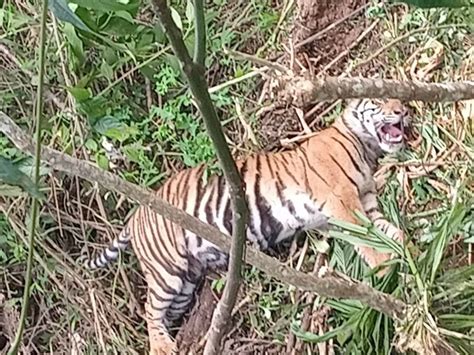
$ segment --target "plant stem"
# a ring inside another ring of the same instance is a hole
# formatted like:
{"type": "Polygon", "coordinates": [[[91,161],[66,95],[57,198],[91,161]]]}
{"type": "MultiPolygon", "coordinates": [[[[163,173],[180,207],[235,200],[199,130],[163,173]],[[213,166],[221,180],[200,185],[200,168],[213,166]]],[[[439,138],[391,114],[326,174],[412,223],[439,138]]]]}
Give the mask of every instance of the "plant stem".
{"type": "MultiPolygon", "coordinates": [[[[33,181],[37,190],[39,190],[41,155],[41,119],[43,108],[44,74],[45,70],[45,53],[46,23],[48,8],[48,0],[43,0],[43,4],[41,13],[39,59],[39,66],[38,83],[36,101],[35,122],[36,126],[35,131],[35,138],[36,142],[34,152],[34,172],[33,181]]],[[[17,355],[22,338],[28,312],[31,289],[36,229],[38,222],[38,209],[39,201],[36,197],[32,197],[31,216],[29,234],[28,255],[23,298],[22,307],[20,315],[18,327],[14,339],[8,352],[8,355],[17,355]]]]}
{"type": "Polygon", "coordinates": [[[194,6],[195,28],[195,39],[194,56],[193,58],[195,63],[205,67],[206,49],[206,26],[204,10],[204,0],[194,0],[194,6]]]}
{"type": "MultiPolygon", "coordinates": [[[[232,310],[236,301],[241,279],[242,260],[246,238],[246,232],[248,216],[248,212],[241,178],[228,146],[218,117],[209,93],[204,71],[204,66],[194,62],[191,58],[184,43],[182,35],[172,18],[166,0],[152,0],[155,6],[162,25],[174,51],[182,65],[184,73],[202,116],[208,133],[213,142],[217,156],[228,184],[233,214],[233,223],[232,240],[229,255],[229,261],[226,285],[222,296],[214,313],[208,338],[204,351],[205,355],[215,354],[219,352],[221,339],[226,333],[232,310]]],[[[203,60],[203,52],[205,52],[205,43],[201,42],[205,38],[200,38],[199,51],[197,60],[203,60]]],[[[195,14],[197,22],[201,22],[200,26],[203,26],[204,17],[200,10],[195,14]]],[[[204,4],[200,0],[195,0],[195,6],[198,8],[204,4]]]]}

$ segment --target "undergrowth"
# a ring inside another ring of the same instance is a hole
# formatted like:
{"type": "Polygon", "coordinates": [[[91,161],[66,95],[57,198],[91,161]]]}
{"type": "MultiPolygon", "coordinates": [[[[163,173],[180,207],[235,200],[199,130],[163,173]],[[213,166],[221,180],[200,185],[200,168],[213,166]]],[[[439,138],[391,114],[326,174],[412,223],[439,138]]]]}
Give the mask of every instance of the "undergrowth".
{"type": "MultiPolygon", "coordinates": [[[[48,20],[47,87],[43,140],[47,145],[96,164],[142,186],[156,187],[177,170],[204,162],[214,165],[214,152],[176,61],[148,2],[129,1],[79,2],[72,9],[90,31],[81,30],[52,16],[48,20]]],[[[418,248],[400,254],[391,273],[381,280],[374,276],[356,254],[352,245],[338,239],[318,240],[316,235],[301,239],[299,248],[292,248],[286,263],[310,273],[324,251],[329,255],[322,263],[418,306],[425,326],[433,316],[439,326],[432,331],[444,335],[459,352],[472,353],[474,274],[472,266],[472,245],[474,241],[473,150],[472,103],[448,104],[413,103],[414,137],[406,151],[384,160],[377,176],[381,186],[380,203],[386,217],[402,228],[418,248]]],[[[141,353],[146,347],[146,330],[141,316],[144,284],[133,255],[127,255],[121,267],[102,275],[85,275],[74,259],[111,239],[134,209],[125,199],[93,184],[42,169],[42,186],[49,199],[42,207],[31,311],[23,350],[29,353],[124,353],[141,353]]],[[[251,345],[263,353],[268,350],[314,352],[323,341],[336,353],[392,354],[396,343],[403,349],[403,333],[420,331],[416,324],[395,324],[389,319],[355,301],[326,299],[305,294],[248,267],[233,336],[235,353],[251,345]]],[[[280,18],[288,3],[263,0],[239,1],[215,0],[207,3],[208,41],[208,81],[230,145],[235,155],[244,155],[257,148],[250,138],[259,118],[259,97],[263,81],[257,76],[231,84],[228,80],[241,78],[254,70],[254,64],[228,54],[227,49],[244,51],[264,58],[278,52],[284,53],[289,37],[277,24],[290,27],[289,17],[280,18]]],[[[379,21],[368,42],[361,42],[339,66],[340,73],[355,67],[399,36],[407,36],[370,61],[379,66],[378,75],[402,79],[444,81],[472,79],[472,38],[467,34],[472,19],[468,10],[425,10],[373,3],[362,14],[368,24],[379,21]]],[[[0,7],[0,108],[31,132],[37,61],[38,1],[4,0],[0,7]]],[[[26,194],[19,188],[0,184],[0,304],[1,350],[13,333],[19,309],[26,256],[25,238],[28,221],[26,194]]],[[[182,29],[191,53],[194,39],[191,1],[172,1],[176,21],[182,29]]],[[[0,136],[0,155],[13,160],[22,171],[31,174],[33,161],[0,136]]],[[[327,126],[344,108],[339,103],[321,119],[321,126],[327,126]]],[[[314,59],[320,54],[308,51],[307,56],[314,59]]],[[[214,285],[219,291],[222,279],[214,285]]]]}

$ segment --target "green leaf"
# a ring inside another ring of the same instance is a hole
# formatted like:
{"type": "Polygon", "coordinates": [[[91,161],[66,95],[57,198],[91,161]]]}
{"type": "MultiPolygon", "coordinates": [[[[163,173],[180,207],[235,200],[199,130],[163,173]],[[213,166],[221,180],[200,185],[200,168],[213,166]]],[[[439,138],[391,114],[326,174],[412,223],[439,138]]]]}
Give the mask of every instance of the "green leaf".
{"type": "Polygon", "coordinates": [[[468,0],[401,0],[402,2],[422,8],[429,8],[444,7],[451,8],[466,7],[470,7],[474,5],[468,0]]]}
{"type": "Polygon", "coordinates": [[[90,90],[85,88],[77,87],[65,87],[78,102],[84,102],[92,96],[90,90]]]}
{"type": "Polygon", "coordinates": [[[438,317],[442,326],[454,331],[458,331],[467,330],[474,328],[474,315],[458,314],[443,314],[438,317]]]}
{"type": "Polygon", "coordinates": [[[82,7],[94,10],[98,10],[106,12],[111,11],[115,12],[118,11],[134,11],[138,9],[139,5],[139,1],[133,1],[125,3],[124,1],[120,2],[116,0],[71,0],[70,2],[74,3],[82,7]]]}
{"type": "Polygon", "coordinates": [[[321,335],[319,335],[309,332],[301,330],[294,322],[291,326],[291,331],[299,338],[306,342],[314,343],[318,343],[327,341],[337,336],[342,333],[346,333],[352,329],[354,321],[349,320],[342,325],[336,328],[321,335]]]}
{"type": "Polygon", "coordinates": [[[128,126],[117,118],[113,116],[105,116],[100,119],[96,121],[93,127],[97,132],[109,138],[117,140],[122,142],[129,138],[132,135],[137,134],[136,129],[128,126]]]}
{"type": "Polygon", "coordinates": [[[172,18],[178,28],[182,31],[183,29],[182,21],[180,16],[178,12],[172,7],[170,7],[171,13],[172,18]]]}
{"type": "Polygon", "coordinates": [[[38,199],[43,199],[44,197],[33,182],[28,175],[21,171],[19,167],[9,160],[2,157],[0,157],[0,181],[5,183],[9,185],[16,186],[20,187],[27,192],[32,196],[38,199]]]}
{"type": "Polygon", "coordinates": [[[84,62],[85,58],[83,43],[76,33],[76,29],[73,25],[69,23],[65,23],[63,30],[64,33],[68,43],[70,44],[72,51],[80,63],[84,62]]]}
{"type": "Polygon", "coordinates": [[[49,0],[48,6],[51,11],[54,15],[57,18],[61,21],[69,23],[80,29],[93,34],[93,31],[89,29],[85,23],[72,11],[68,4],[66,0],[49,0]]]}

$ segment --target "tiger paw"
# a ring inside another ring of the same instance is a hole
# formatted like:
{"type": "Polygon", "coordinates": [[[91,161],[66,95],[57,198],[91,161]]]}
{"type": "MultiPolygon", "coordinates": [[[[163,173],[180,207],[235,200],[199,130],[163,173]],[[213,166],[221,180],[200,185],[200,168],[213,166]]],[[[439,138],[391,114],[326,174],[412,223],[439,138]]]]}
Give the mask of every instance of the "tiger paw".
{"type": "Polygon", "coordinates": [[[178,354],[176,343],[171,337],[162,330],[157,330],[149,334],[150,350],[149,355],[173,355],[178,354]]]}

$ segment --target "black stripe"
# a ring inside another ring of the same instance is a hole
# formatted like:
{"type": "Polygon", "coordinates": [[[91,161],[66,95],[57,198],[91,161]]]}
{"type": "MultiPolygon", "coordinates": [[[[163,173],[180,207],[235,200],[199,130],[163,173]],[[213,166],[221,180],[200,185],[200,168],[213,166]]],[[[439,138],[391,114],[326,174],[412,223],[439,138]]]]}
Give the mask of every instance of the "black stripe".
{"type": "Polygon", "coordinates": [[[190,183],[189,183],[191,175],[192,175],[192,169],[187,169],[189,170],[186,170],[184,174],[185,174],[182,180],[184,180],[182,185],[184,190],[184,193],[181,199],[182,201],[182,205],[181,209],[184,211],[187,211],[188,201],[188,197],[190,189],[190,183]]]}
{"type": "Polygon", "coordinates": [[[326,200],[320,204],[319,210],[321,213],[323,209],[327,202],[327,200],[326,200]]]}
{"type": "Polygon", "coordinates": [[[360,167],[357,163],[352,156],[351,152],[345,147],[345,145],[336,138],[334,137],[330,137],[337,142],[346,153],[351,161],[352,163],[352,164],[357,171],[359,173],[363,176],[364,176],[363,172],[360,167]]]}
{"type": "Polygon", "coordinates": [[[195,238],[196,236],[196,243],[198,248],[201,247],[203,240],[202,242],[202,238],[196,235],[195,238]]]}
{"type": "MultiPolygon", "coordinates": [[[[169,269],[165,267],[168,273],[174,276],[182,277],[186,270],[181,269],[175,265],[171,264],[172,260],[170,253],[168,259],[163,255],[162,251],[167,249],[163,247],[163,240],[154,235],[146,235],[143,241],[148,247],[148,250],[151,255],[150,259],[155,261],[159,263],[164,266],[168,263],[169,269]]],[[[150,221],[150,216],[148,214],[143,216],[143,221],[150,221]]],[[[142,223],[142,228],[143,236],[145,233],[145,227],[142,223]]],[[[149,209],[145,208],[144,211],[145,213],[149,213],[149,209]]],[[[150,233],[153,233],[153,229],[149,228],[150,233]]]]}
{"type": "Polygon", "coordinates": [[[224,194],[226,185],[226,181],[224,177],[222,176],[216,176],[216,179],[218,179],[218,192],[217,190],[218,195],[217,200],[216,213],[217,217],[219,217],[219,213],[221,210],[224,199],[224,194]]]}
{"type": "Polygon", "coordinates": [[[304,207],[307,212],[311,214],[315,214],[317,211],[315,210],[310,206],[306,203],[304,203],[304,207]]]}
{"type": "MultiPolygon", "coordinates": [[[[172,251],[171,253],[170,248],[178,253],[181,257],[186,258],[186,255],[181,254],[178,248],[172,241],[173,234],[173,230],[168,228],[168,223],[174,225],[170,221],[148,209],[144,212],[147,213],[146,218],[150,221],[150,225],[157,229],[157,233],[159,233],[156,237],[156,242],[160,241],[160,247],[165,250],[169,260],[173,260],[175,256],[172,256],[172,251]],[[165,235],[160,234],[160,226],[164,227],[166,231],[165,235]],[[165,242],[166,238],[171,241],[169,244],[165,242]]],[[[179,228],[178,226],[175,227],[179,228]]]]}
{"type": "Polygon", "coordinates": [[[206,166],[202,165],[196,170],[195,180],[196,178],[196,201],[194,201],[195,206],[194,207],[193,215],[198,218],[198,213],[201,201],[202,195],[204,191],[202,184],[202,180],[203,178],[202,174],[205,167],[206,166]]]}
{"type": "Polygon", "coordinates": [[[265,198],[261,193],[260,189],[261,177],[260,173],[261,169],[261,164],[260,159],[256,159],[256,171],[255,191],[254,189],[257,211],[260,218],[260,235],[272,246],[278,237],[283,229],[282,225],[272,214],[271,210],[271,206],[265,198]]]}
{"type": "MultiPolygon", "coordinates": [[[[178,295],[178,291],[174,289],[169,287],[168,283],[166,281],[156,270],[148,261],[146,258],[142,258],[140,261],[144,263],[146,266],[147,270],[149,273],[154,279],[162,289],[165,293],[175,296],[178,295]]],[[[149,291],[153,293],[156,298],[165,302],[170,301],[165,299],[164,299],[157,295],[153,288],[149,287],[148,286],[149,291]]]]}
{"type": "Polygon", "coordinates": [[[330,154],[329,155],[330,157],[333,162],[337,165],[348,180],[359,190],[359,188],[356,182],[347,174],[345,170],[334,157],[330,154]]]}
{"type": "Polygon", "coordinates": [[[231,198],[227,197],[226,206],[225,204],[224,213],[224,226],[227,231],[229,235],[232,235],[233,229],[233,223],[232,212],[230,204],[230,199],[231,198]]]}
{"type": "Polygon", "coordinates": [[[285,154],[280,155],[284,163],[282,164],[284,172],[288,175],[289,175],[292,180],[297,184],[299,183],[295,176],[292,173],[288,168],[288,165],[292,164],[290,163],[286,160],[285,155],[285,154]]]}
{"type": "Polygon", "coordinates": [[[302,151],[304,152],[303,156],[305,159],[306,164],[305,164],[309,170],[310,170],[317,176],[329,187],[331,187],[331,186],[326,180],[323,176],[322,176],[313,168],[309,162],[306,152],[302,151]]]}
{"type": "Polygon", "coordinates": [[[369,216],[374,213],[377,212],[378,212],[378,208],[377,207],[373,207],[364,212],[369,216]]]}

